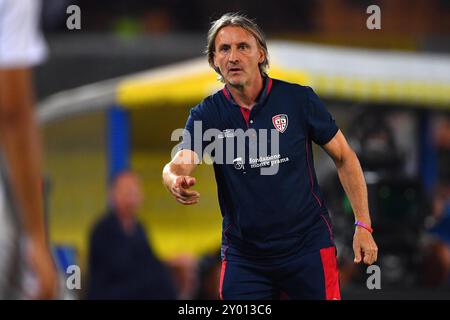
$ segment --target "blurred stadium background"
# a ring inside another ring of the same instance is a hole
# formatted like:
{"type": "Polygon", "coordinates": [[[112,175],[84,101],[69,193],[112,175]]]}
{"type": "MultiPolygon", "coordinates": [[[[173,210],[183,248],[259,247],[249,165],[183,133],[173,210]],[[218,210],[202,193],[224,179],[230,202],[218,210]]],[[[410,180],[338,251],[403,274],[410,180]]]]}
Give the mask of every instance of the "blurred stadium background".
{"type": "Polygon", "coordinates": [[[62,252],[61,264],[77,263],[85,271],[89,232],[107,205],[107,179],[112,172],[128,162],[144,181],[145,200],[140,216],[155,250],[164,261],[187,253],[200,260],[206,255],[216,253],[220,245],[221,221],[212,166],[201,165],[196,174],[201,200],[197,206],[182,206],[173,201],[161,184],[161,171],[176,143],[169,140],[175,128],[183,128],[190,108],[211,92],[221,87],[203,55],[209,23],[225,12],[240,11],[254,18],[267,35],[273,64],[270,76],[312,86],[326,103],[357,152],[361,154],[369,188],[370,204],[381,255],[379,262],[382,272],[382,291],[369,291],[365,286],[365,269],[351,267],[352,215],[332,170],[332,165],[323,152],[315,152],[316,169],[334,219],[341,264],[343,298],[449,298],[449,281],[427,286],[427,230],[437,218],[432,206],[438,186],[449,186],[449,141],[438,143],[435,132],[450,117],[450,2],[443,0],[391,0],[217,1],[64,0],[44,0],[42,23],[50,50],[50,59],[36,70],[35,80],[39,102],[38,111],[43,130],[45,149],[45,175],[47,183],[47,208],[51,243],[62,252]],[[66,30],[66,7],[76,3],[81,9],[81,30],[66,30]],[[367,30],[366,7],[377,3],[381,9],[381,30],[367,30]]]}

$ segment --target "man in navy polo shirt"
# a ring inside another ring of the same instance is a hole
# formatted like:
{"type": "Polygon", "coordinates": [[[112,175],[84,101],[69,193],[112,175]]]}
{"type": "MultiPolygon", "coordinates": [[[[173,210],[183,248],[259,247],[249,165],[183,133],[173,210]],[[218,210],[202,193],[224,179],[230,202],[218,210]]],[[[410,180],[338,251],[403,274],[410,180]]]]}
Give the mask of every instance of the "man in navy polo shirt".
{"type": "Polygon", "coordinates": [[[213,23],[208,35],[207,51],[209,63],[225,84],[224,89],[208,97],[190,111],[180,149],[163,170],[163,183],[179,203],[189,205],[198,203],[199,193],[190,189],[197,181],[190,175],[201,161],[204,152],[210,154],[213,161],[218,190],[219,202],[223,218],[222,245],[222,267],[219,295],[221,299],[273,299],[284,297],[295,299],[340,299],[337,263],[330,218],[317,182],[312,155],[311,141],[319,145],[334,159],[340,179],[355,212],[356,226],[353,244],[356,263],[372,264],[377,258],[377,247],[372,236],[366,186],[359,161],[323,104],[311,88],[272,79],[267,76],[268,54],[265,40],[257,25],[246,17],[236,14],[226,14],[213,23]]]}

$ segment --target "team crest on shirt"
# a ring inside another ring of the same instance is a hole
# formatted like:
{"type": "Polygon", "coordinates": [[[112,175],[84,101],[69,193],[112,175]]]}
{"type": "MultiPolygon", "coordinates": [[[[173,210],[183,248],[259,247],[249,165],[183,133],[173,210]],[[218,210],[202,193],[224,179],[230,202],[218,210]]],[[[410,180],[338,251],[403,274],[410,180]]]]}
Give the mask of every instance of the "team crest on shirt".
{"type": "Polygon", "coordinates": [[[282,133],[287,129],[288,125],[288,116],[285,114],[279,114],[272,117],[272,121],[275,128],[275,129],[281,133],[282,133]]]}

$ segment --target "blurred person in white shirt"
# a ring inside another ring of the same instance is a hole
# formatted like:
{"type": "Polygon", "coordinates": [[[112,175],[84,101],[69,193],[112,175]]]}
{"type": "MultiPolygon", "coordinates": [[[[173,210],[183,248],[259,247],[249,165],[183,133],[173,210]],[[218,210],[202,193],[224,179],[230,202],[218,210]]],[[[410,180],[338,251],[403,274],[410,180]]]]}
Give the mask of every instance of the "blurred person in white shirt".
{"type": "Polygon", "coordinates": [[[51,256],[45,230],[42,180],[41,175],[42,154],[40,136],[35,117],[32,78],[32,67],[42,62],[46,55],[46,47],[43,37],[39,31],[39,20],[41,4],[40,0],[0,0],[0,152],[4,159],[0,181],[0,298],[13,299],[19,298],[50,299],[55,297],[57,280],[55,266],[51,256]],[[31,270],[35,286],[33,290],[20,294],[16,292],[23,283],[23,277],[28,265],[31,270]],[[22,258],[27,262],[23,267],[22,258]],[[21,258],[22,253],[25,252],[25,257],[21,258]]]}

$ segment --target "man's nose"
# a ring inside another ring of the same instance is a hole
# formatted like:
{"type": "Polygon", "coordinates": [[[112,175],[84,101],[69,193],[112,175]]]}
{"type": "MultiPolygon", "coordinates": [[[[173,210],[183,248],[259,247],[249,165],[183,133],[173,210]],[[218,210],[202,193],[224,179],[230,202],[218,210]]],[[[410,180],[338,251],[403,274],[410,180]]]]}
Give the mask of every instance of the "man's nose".
{"type": "Polygon", "coordinates": [[[232,62],[238,62],[239,58],[238,50],[234,48],[231,48],[230,50],[229,61],[232,62]]]}

